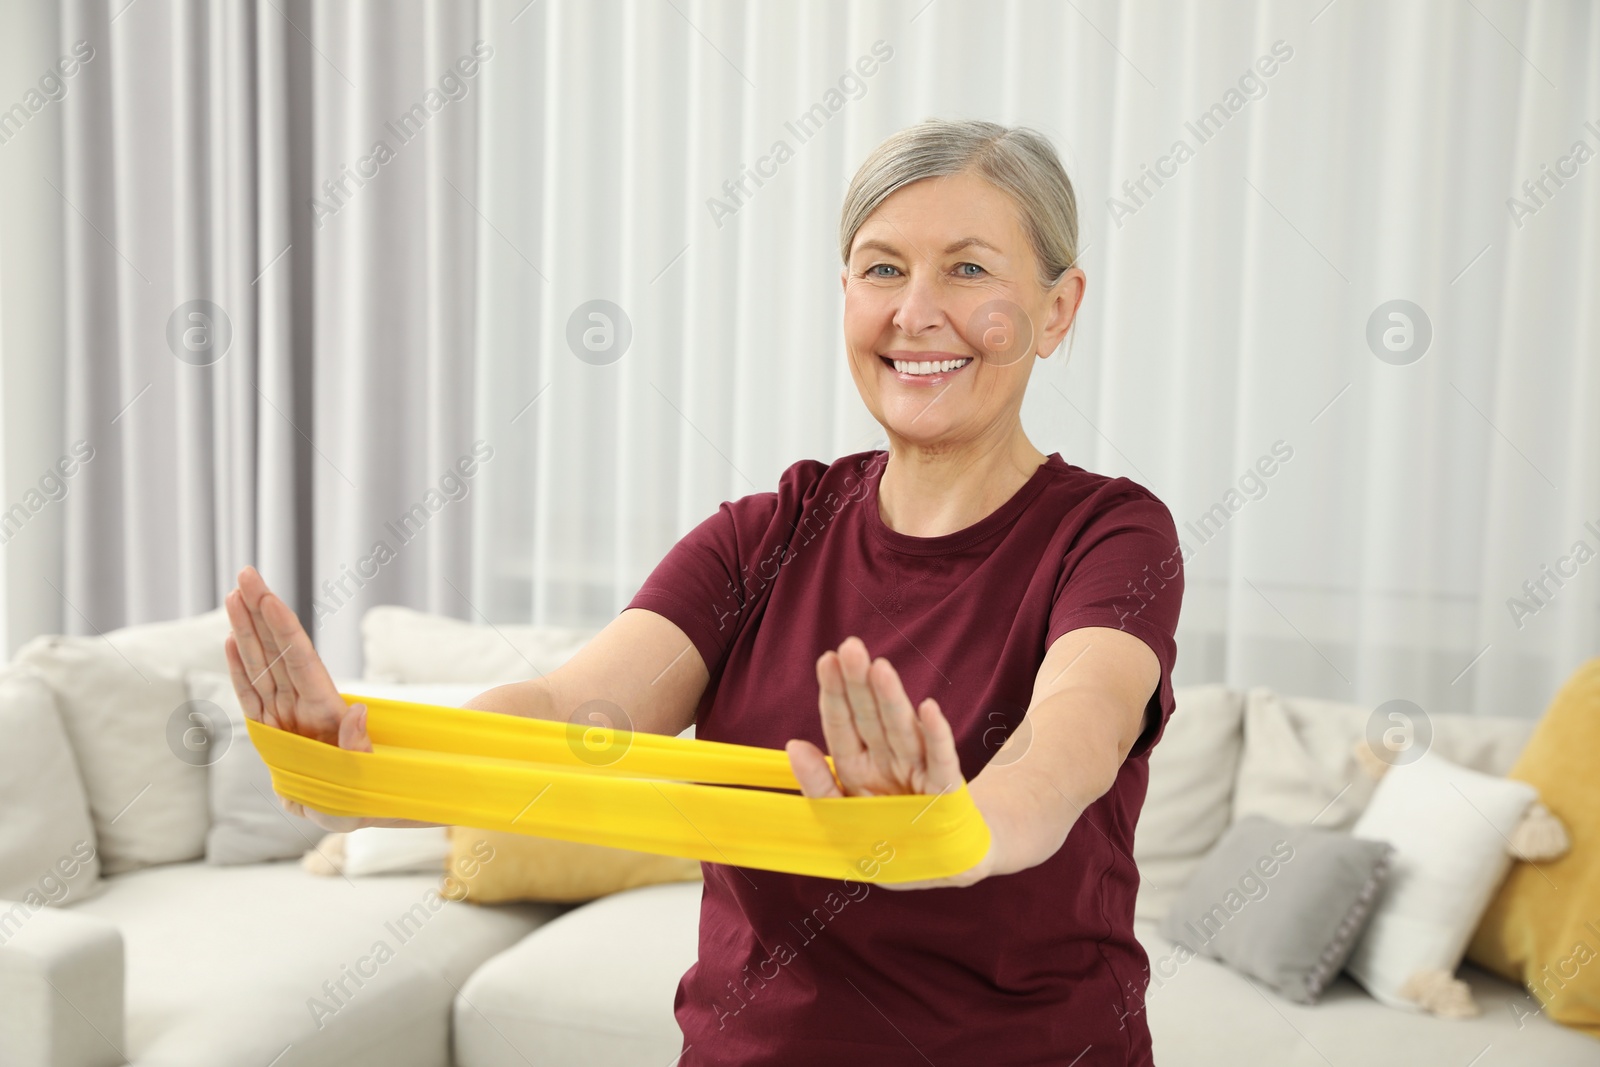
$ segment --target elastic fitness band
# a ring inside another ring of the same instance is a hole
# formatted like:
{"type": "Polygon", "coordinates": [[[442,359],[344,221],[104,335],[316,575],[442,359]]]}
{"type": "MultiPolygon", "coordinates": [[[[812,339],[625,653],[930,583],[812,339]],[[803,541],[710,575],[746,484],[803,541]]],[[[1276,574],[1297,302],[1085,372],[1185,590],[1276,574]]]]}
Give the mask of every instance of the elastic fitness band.
{"type": "Polygon", "coordinates": [[[809,876],[889,883],[948,877],[976,865],[989,849],[990,833],[965,784],[944,794],[811,799],[800,795],[786,754],[781,750],[620,730],[457,708],[342,694],[347,704],[365,704],[373,753],[352,751],[246,719],[249,736],[269,768],[277,794],[331,815],[401,818],[518,833],[809,876]]]}

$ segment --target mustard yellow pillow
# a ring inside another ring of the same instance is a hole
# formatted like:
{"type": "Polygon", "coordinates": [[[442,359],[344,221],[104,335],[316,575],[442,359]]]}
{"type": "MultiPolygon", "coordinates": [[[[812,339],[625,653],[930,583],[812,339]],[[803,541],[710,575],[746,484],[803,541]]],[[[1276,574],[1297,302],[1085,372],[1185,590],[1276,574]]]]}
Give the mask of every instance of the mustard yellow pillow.
{"type": "Polygon", "coordinates": [[[1508,776],[1535,785],[1545,806],[1565,824],[1571,843],[1570,851],[1557,860],[1538,863],[1516,862],[1481,920],[1467,953],[1470,960],[1530,989],[1527,1015],[1542,1012],[1555,1021],[1600,1038],[1600,777],[1594,765],[1600,750],[1600,657],[1585,663],[1558,693],[1508,776]]]}
{"type": "Polygon", "coordinates": [[[586,901],[631,888],[666,882],[697,881],[701,878],[700,863],[695,860],[509,833],[454,826],[451,830],[451,849],[441,894],[448,898],[486,904],[522,901],[569,903],[586,901]]]}

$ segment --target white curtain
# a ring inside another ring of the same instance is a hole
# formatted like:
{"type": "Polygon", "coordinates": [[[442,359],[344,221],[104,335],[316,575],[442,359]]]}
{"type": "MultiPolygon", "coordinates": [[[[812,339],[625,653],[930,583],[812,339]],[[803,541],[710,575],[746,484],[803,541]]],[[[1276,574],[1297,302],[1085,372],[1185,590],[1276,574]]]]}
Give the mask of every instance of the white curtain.
{"type": "Polygon", "coordinates": [[[59,91],[0,146],[5,181],[50,221],[26,230],[14,218],[0,268],[5,380],[7,506],[21,501],[39,472],[78,443],[92,455],[67,478],[65,495],[26,518],[6,544],[10,647],[41,631],[88,633],[215,608],[241,565],[254,562],[304,618],[343,675],[359,670],[359,612],[370,603],[403,602],[460,611],[440,594],[467,583],[469,516],[460,507],[412,509],[471,446],[473,216],[450,186],[473,187],[477,80],[454,67],[473,50],[477,12],[471,4],[192,3],[123,1],[7,6],[5,29],[33,28],[29,46],[9,46],[2,99],[21,101],[60,56],[81,56],[59,91]]]}
{"type": "Polygon", "coordinates": [[[61,536],[63,512],[60,493],[27,498],[62,455],[61,301],[62,227],[60,200],[51,183],[60,186],[60,125],[42,92],[38,95],[39,115],[25,109],[22,123],[11,105],[22,102],[58,56],[59,18],[52,4],[32,3],[0,6],[0,108],[0,201],[0,325],[0,477],[4,486],[0,531],[5,611],[0,612],[0,633],[6,652],[35,634],[60,629],[61,603],[43,579],[59,580],[62,567],[61,536]],[[20,503],[26,515],[10,511],[20,503]]]}
{"type": "MultiPolygon", "coordinates": [[[[151,280],[145,285],[72,209],[57,204],[66,238],[66,428],[98,428],[152,379],[62,504],[68,532],[55,583],[84,609],[60,625],[78,631],[210,606],[246,559],[282,576],[336,670],[356,670],[360,611],[390,601],[479,620],[600,625],[622,605],[673,541],[727,498],[772,488],[787,464],[873,447],[880,437],[855,395],[841,349],[836,212],[853,168],[884,135],[933,114],[1035,126],[1055,141],[1077,188],[1088,293],[1071,346],[1037,369],[1023,415],[1035,444],[1085,468],[1142,481],[1169,504],[1190,553],[1177,676],[1374,704],[1404,697],[1430,710],[1536,715],[1569,671],[1600,648],[1600,564],[1574,548],[1600,552],[1600,311],[1600,13],[1587,3],[1159,3],[583,3],[174,5],[146,0],[120,13],[96,5],[63,19],[63,34],[105,33],[104,87],[62,101],[65,193],[151,280]],[[178,300],[210,294],[233,315],[235,351],[210,369],[177,364],[163,335],[178,300]],[[334,205],[308,206],[380,141],[394,150],[334,205]],[[420,103],[426,128],[407,140],[388,126],[420,103]]],[[[0,292],[0,344],[6,344],[7,501],[14,500],[14,343],[0,292]]],[[[22,627],[18,549],[7,544],[12,631],[22,627]]]]}
{"type": "Polygon", "coordinates": [[[1036,444],[1088,469],[1142,481],[1169,504],[1189,549],[1178,680],[1218,680],[1367,703],[1406,697],[1428,710],[1536,715],[1571,668],[1600,651],[1600,560],[1581,568],[1532,615],[1515,620],[1506,603],[1584,539],[1600,552],[1600,263],[1600,161],[1585,164],[1532,215],[1513,220],[1505,201],[1583,140],[1600,152],[1600,12],[1588,4],[1143,3],[534,4],[488,4],[484,32],[501,49],[485,76],[479,147],[477,422],[500,444],[478,495],[472,595],[493,617],[599,623],[624,603],[672,541],[728,498],[771,488],[788,463],[871,447],[879,434],[856,397],[842,354],[836,229],[840,198],[856,164],[886,134],[932,114],[1032,125],[1055,140],[1077,188],[1088,290],[1072,348],[1037,369],[1023,414],[1036,444]],[[615,363],[592,366],[568,348],[568,316],[596,298],[619,304],[632,324],[632,343],[615,363]],[[1392,299],[1418,304],[1432,327],[1429,348],[1412,363],[1383,362],[1367,344],[1368,317],[1392,299]],[[739,199],[723,191],[780,141],[794,153],[739,199]],[[791,124],[842,87],[820,128],[802,141],[791,124]],[[840,84],[880,41],[893,57],[840,84]],[[1182,140],[1193,157],[1162,162],[1182,140]]]}

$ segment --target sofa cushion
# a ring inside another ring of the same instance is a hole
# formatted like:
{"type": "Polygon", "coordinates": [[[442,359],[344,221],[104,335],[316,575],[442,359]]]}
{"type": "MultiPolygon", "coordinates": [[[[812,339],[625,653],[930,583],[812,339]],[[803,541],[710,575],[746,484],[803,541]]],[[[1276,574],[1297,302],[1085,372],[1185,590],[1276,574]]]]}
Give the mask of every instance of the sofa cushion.
{"type": "Polygon", "coordinates": [[[1238,1067],[1242,1065],[1393,1065],[1422,1064],[1489,1065],[1536,1064],[1540,1067],[1592,1067],[1597,1058],[1595,1040],[1536,1016],[1519,1020],[1517,1012],[1536,1007],[1521,988],[1469,966],[1458,975],[1467,982],[1484,1013],[1475,1019],[1450,1020],[1393,1010],[1376,1002],[1345,976],[1333,981],[1316,1005],[1299,1005],[1279,997],[1260,983],[1206,958],[1194,957],[1178,963],[1179,948],[1156,933],[1149,922],[1139,922],[1135,929],[1149,956],[1152,977],[1144,1002],[1132,998],[1123,1010],[1146,1012],[1153,1039],[1155,1062],[1164,1067],[1238,1067]]]}
{"type": "MultiPolygon", "coordinates": [[[[1356,746],[1367,743],[1369,727],[1380,733],[1388,722],[1372,723],[1383,709],[1342,702],[1281,695],[1262,686],[1248,692],[1244,716],[1244,743],[1233,800],[1233,820],[1259,814],[1286,823],[1315,821],[1318,826],[1348,830],[1369,803],[1377,782],[1357,758],[1356,746]]],[[[1506,774],[1533,730],[1534,721],[1495,716],[1424,712],[1424,721],[1411,724],[1416,737],[1426,737],[1424,752],[1433,752],[1462,767],[1497,776],[1506,774]]]]}
{"type": "MultiPolygon", "coordinates": [[[[456,1067],[602,1067],[676,1063],[682,1040],[671,1011],[678,981],[695,959],[700,889],[692,885],[666,885],[625,892],[570,911],[478,968],[455,1005],[456,1067]]],[[[1596,1062],[1592,1039],[1533,1016],[1518,1022],[1515,1008],[1532,1003],[1520,988],[1468,966],[1462,973],[1485,1012],[1469,1020],[1446,1020],[1388,1010],[1343,976],[1333,981],[1317,1006],[1296,1005],[1222,965],[1197,956],[1176,963],[1178,948],[1143,920],[1135,928],[1151,959],[1152,979],[1146,1000],[1130,1000],[1123,1010],[1148,1013],[1157,1062],[1166,1067],[1236,1067],[1240,1064],[1315,1064],[1470,1063],[1492,1044],[1494,1063],[1536,1063],[1544,1067],[1578,1067],[1596,1062]]]]}
{"type": "Polygon", "coordinates": [[[538,677],[562,665],[597,631],[526,625],[480,625],[396,606],[378,606],[367,611],[362,620],[364,678],[377,682],[432,683],[489,681],[498,684],[538,677]]]}
{"type": "Polygon", "coordinates": [[[1221,685],[1181,686],[1174,691],[1176,705],[1159,743],[1150,752],[1148,792],[1136,826],[1133,854],[1141,875],[1135,913],[1143,917],[1160,917],[1229,824],[1233,789],[1242,747],[1243,693],[1221,685]]]}
{"type": "Polygon", "coordinates": [[[1386,875],[1390,846],[1306,824],[1290,826],[1252,815],[1233,825],[1199,868],[1160,925],[1161,935],[1199,954],[1224,961],[1236,969],[1263,981],[1292,1001],[1312,1004],[1346,961],[1386,875]]]}
{"type": "Polygon", "coordinates": [[[523,900],[563,903],[585,902],[607,895],[649,885],[701,880],[701,864],[693,859],[513,833],[458,826],[452,828],[448,866],[453,884],[460,888],[460,898],[484,904],[523,900]]]}
{"type": "Polygon", "coordinates": [[[571,1064],[586,1067],[630,1067],[672,1064],[683,1044],[673,1012],[678,981],[697,958],[701,884],[679,883],[628,890],[571,910],[481,967],[464,987],[455,1012],[456,1067],[521,1067],[571,1064]]]}
{"type": "MultiPolygon", "coordinates": [[[[339,868],[344,875],[351,878],[380,876],[401,873],[430,873],[445,874],[450,853],[450,826],[435,825],[418,827],[365,827],[342,834],[342,855],[339,868]]],[[[459,886],[452,884],[447,891],[451,900],[462,900],[464,896],[459,886]]]]}
{"type": "Polygon", "coordinates": [[[1431,750],[1457,765],[1496,777],[1506,776],[1515,764],[1537,726],[1539,720],[1507,717],[1442,713],[1431,717],[1434,738],[1431,750]]]}
{"type": "Polygon", "coordinates": [[[322,1064],[382,1067],[442,1067],[449,1062],[450,1010],[457,993],[477,966],[556,914],[558,909],[537,905],[482,907],[439,899],[439,876],[412,875],[355,880],[311,876],[292,861],[248,866],[220,867],[197,863],[148,868],[106,880],[103,893],[73,908],[116,924],[124,936],[127,964],[127,1053],[134,1067],[304,1067],[322,1064]]]}
{"type": "Polygon", "coordinates": [[[83,780],[93,820],[102,869],[109,875],[147,865],[191,860],[203,854],[208,817],[206,768],[181,758],[173,741],[190,725],[186,717],[187,694],[182,678],[143,658],[128,655],[118,643],[105,638],[50,636],[35,638],[17,652],[16,663],[36,669],[52,688],[83,780]]]}
{"type": "Polygon", "coordinates": [[[10,668],[0,673],[0,797],[0,897],[20,902],[32,909],[77,899],[94,890],[100,869],[93,826],[83,784],[50,688],[38,674],[23,668],[10,668]]]}
{"type": "Polygon", "coordinates": [[[1469,949],[1468,957],[1507,977],[1521,980],[1536,990],[1548,1016],[1600,1039],[1600,844],[1600,785],[1593,764],[1600,747],[1600,657],[1583,664],[1561,689],[1509,776],[1538,788],[1543,802],[1566,824],[1572,842],[1569,853],[1552,861],[1515,864],[1483,917],[1469,949]]]}
{"type": "Polygon", "coordinates": [[[1511,863],[1509,838],[1538,793],[1528,784],[1461,768],[1431,750],[1417,761],[1389,769],[1352,831],[1353,836],[1391,843],[1395,848],[1390,881],[1346,967],[1371,994],[1392,1006],[1417,1010],[1400,992],[1421,971],[1455,972],[1476,925],[1511,863]]]}
{"type": "Polygon", "coordinates": [[[1254,687],[1247,693],[1244,717],[1244,746],[1233,801],[1232,820],[1258,815],[1289,824],[1313,822],[1325,828],[1349,828],[1366,805],[1376,784],[1357,759],[1354,745],[1363,738],[1372,710],[1359,705],[1307,698],[1287,698],[1266,687],[1254,687]]]}
{"type": "Polygon", "coordinates": [[[131,625],[107,632],[100,640],[107,642],[128,658],[141,665],[148,664],[163,672],[181,677],[190,671],[201,670],[226,673],[228,669],[224,649],[224,639],[231,630],[225,610],[219,607],[204,613],[166,621],[131,625]]]}

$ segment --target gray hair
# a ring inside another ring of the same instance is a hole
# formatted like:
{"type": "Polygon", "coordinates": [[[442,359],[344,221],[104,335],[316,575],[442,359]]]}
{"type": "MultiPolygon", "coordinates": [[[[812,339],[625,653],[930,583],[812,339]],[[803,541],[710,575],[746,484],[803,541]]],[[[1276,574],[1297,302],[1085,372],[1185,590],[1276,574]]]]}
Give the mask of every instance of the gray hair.
{"type": "Polygon", "coordinates": [[[1078,233],[1077,207],[1072,185],[1049,139],[1027,127],[1007,127],[986,121],[929,119],[895,133],[880,144],[859,167],[845,195],[840,222],[840,257],[847,264],[856,232],[887,197],[904,186],[926,178],[947,176],[972,171],[1009,194],[1018,206],[1025,230],[1040,265],[1040,281],[1047,288],[1055,284],[1076,261],[1078,233]]]}

